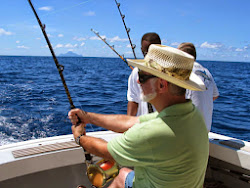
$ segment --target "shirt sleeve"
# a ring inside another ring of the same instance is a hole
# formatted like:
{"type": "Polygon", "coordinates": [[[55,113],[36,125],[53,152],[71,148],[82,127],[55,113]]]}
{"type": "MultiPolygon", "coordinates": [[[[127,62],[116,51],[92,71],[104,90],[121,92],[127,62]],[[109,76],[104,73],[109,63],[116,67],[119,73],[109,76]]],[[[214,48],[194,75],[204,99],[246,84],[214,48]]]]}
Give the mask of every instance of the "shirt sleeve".
{"type": "Polygon", "coordinates": [[[138,76],[138,68],[134,68],[129,77],[128,82],[127,99],[128,101],[132,101],[138,103],[140,102],[140,87],[138,83],[137,84],[138,76]]]}
{"type": "MultiPolygon", "coordinates": [[[[152,164],[149,159],[153,157],[152,148],[155,145],[149,141],[150,135],[154,132],[150,129],[144,127],[150,126],[155,119],[158,115],[160,113],[156,112],[153,112],[155,113],[148,114],[141,116],[140,117],[140,123],[136,124],[133,126],[127,131],[121,135],[111,140],[108,144],[108,150],[112,156],[120,165],[129,166],[134,166],[147,165],[152,164]]],[[[157,140],[156,143],[158,143],[157,140]]]]}
{"type": "Polygon", "coordinates": [[[150,161],[150,157],[151,159],[153,154],[152,151],[150,144],[148,142],[147,136],[145,136],[141,130],[142,126],[143,128],[143,123],[139,124],[136,124],[127,131],[121,135],[111,140],[108,144],[108,150],[117,163],[124,166],[143,166],[147,165],[152,164],[150,161]]]}
{"type": "Polygon", "coordinates": [[[157,117],[158,113],[158,112],[155,111],[155,112],[149,114],[141,115],[139,118],[140,123],[148,121],[157,117]]]}

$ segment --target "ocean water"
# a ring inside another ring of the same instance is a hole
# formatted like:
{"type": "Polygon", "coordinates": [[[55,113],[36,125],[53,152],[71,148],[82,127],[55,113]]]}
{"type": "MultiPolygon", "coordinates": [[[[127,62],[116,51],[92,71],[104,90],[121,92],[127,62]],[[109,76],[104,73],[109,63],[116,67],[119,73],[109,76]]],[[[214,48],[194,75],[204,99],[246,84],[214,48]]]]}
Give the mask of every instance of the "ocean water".
{"type": "MultiPolygon", "coordinates": [[[[33,139],[60,135],[71,134],[71,124],[66,115],[70,109],[70,105],[58,72],[52,57],[0,56],[0,145],[33,139]]],[[[126,114],[127,102],[126,98],[127,82],[131,70],[120,58],[98,58],[76,57],[59,57],[57,61],[65,67],[63,73],[73,101],[75,106],[88,111],[107,114],[113,113],[118,114],[126,114]]],[[[214,102],[214,109],[212,131],[221,134],[248,141],[250,141],[250,89],[249,85],[250,71],[250,63],[235,62],[198,61],[203,65],[208,68],[213,75],[218,87],[221,96],[214,102]]],[[[97,131],[104,129],[91,125],[87,125],[87,131],[97,131]]]]}

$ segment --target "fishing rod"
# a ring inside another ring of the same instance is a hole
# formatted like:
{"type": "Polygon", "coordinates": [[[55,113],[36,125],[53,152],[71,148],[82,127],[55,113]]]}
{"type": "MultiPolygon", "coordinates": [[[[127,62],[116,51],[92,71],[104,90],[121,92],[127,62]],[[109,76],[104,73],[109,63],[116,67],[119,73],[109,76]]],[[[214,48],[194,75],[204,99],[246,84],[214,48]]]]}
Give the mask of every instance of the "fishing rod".
{"type": "Polygon", "coordinates": [[[117,0],[115,0],[115,2],[119,11],[121,17],[126,31],[128,38],[130,42],[131,47],[133,52],[133,54],[136,60],[136,55],[134,50],[136,47],[136,46],[134,43],[133,45],[129,34],[130,30],[130,28],[127,28],[126,23],[125,25],[125,21],[124,18],[125,20],[125,15],[121,13],[120,7],[120,3],[117,2],[117,0]]]}
{"type": "MultiPolygon", "coordinates": [[[[75,107],[71,98],[68,88],[66,84],[66,82],[63,75],[64,66],[59,64],[59,63],[56,57],[53,49],[46,32],[45,29],[45,24],[42,24],[42,23],[39,18],[33,5],[31,2],[31,0],[28,0],[31,7],[39,24],[43,34],[45,38],[49,48],[52,55],[57,68],[60,75],[61,79],[62,82],[68,98],[70,105],[71,109],[74,109],[75,107]]],[[[92,156],[83,148],[85,156],[86,162],[87,160],[86,164],[88,167],[88,163],[92,164],[92,156]]],[[[78,125],[80,122],[80,120],[78,116],[78,125]]]]}
{"type": "Polygon", "coordinates": [[[118,53],[114,48],[114,46],[109,45],[105,38],[103,38],[98,34],[100,33],[92,29],[90,30],[97,35],[101,40],[115,52],[128,66],[133,70],[133,67],[129,65],[128,64],[125,58],[118,53]]]}
{"type": "MultiPolygon", "coordinates": [[[[125,15],[121,13],[120,7],[120,3],[117,2],[117,0],[115,0],[115,2],[119,11],[121,17],[126,31],[128,38],[130,42],[131,47],[135,58],[136,59],[135,51],[134,50],[136,46],[137,45],[132,44],[132,42],[129,34],[130,30],[130,28],[127,28],[126,23],[125,25],[125,21],[124,18],[125,20],[125,15]]],[[[153,112],[153,108],[151,104],[149,103],[147,103],[148,110],[150,113],[153,112]]]]}

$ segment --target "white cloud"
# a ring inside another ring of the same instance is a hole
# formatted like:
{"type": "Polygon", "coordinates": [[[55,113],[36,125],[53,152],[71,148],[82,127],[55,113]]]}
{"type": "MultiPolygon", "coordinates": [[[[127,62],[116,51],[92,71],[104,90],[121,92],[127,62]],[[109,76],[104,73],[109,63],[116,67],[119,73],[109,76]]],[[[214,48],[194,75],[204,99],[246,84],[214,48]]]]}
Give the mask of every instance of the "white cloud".
{"type": "Polygon", "coordinates": [[[83,37],[74,37],[73,40],[82,41],[87,39],[83,37]]]}
{"type": "Polygon", "coordinates": [[[125,47],[130,48],[131,48],[131,45],[129,44],[125,47]]]}
{"type": "Polygon", "coordinates": [[[250,45],[246,46],[244,46],[245,51],[246,50],[250,49],[250,45]]]}
{"type": "Polygon", "coordinates": [[[234,51],[241,52],[245,50],[242,49],[238,48],[234,51]]]}
{"type": "Polygon", "coordinates": [[[55,50],[57,48],[63,48],[65,46],[62,44],[58,44],[55,46],[55,50]]]}
{"type": "Polygon", "coordinates": [[[13,33],[5,30],[2,28],[0,28],[0,36],[3,35],[13,35],[13,33]]]}
{"type": "MultiPolygon", "coordinates": [[[[95,36],[94,37],[90,37],[90,40],[101,40],[99,37],[95,36]]],[[[102,38],[106,38],[106,36],[101,36],[102,38]]]]}
{"type": "Polygon", "coordinates": [[[174,42],[169,45],[171,46],[177,46],[175,47],[179,46],[180,43],[176,42],[174,42]]]}
{"type": "Polygon", "coordinates": [[[78,46],[78,44],[75,44],[73,45],[69,43],[67,44],[63,47],[68,48],[74,48],[78,46]]]}
{"type": "Polygon", "coordinates": [[[86,16],[95,16],[95,12],[93,11],[87,11],[89,12],[84,12],[83,15],[86,16]]]}
{"type": "Polygon", "coordinates": [[[21,46],[17,46],[17,48],[24,49],[28,49],[30,48],[23,45],[21,46]]]}
{"type": "Polygon", "coordinates": [[[84,46],[85,44],[83,41],[80,45],[80,46],[84,46]]]}
{"type": "Polygon", "coordinates": [[[20,41],[16,41],[17,44],[21,42],[20,41]]]}
{"type": "Polygon", "coordinates": [[[118,36],[116,36],[112,38],[107,39],[111,42],[117,42],[115,41],[124,42],[129,40],[127,38],[123,39],[118,36]]]}
{"type": "Polygon", "coordinates": [[[62,34],[58,34],[58,37],[64,37],[64,35],[62,34]]]}
{"type": "Polygon", "coordinates": [[[54,10],[53,9],[53,8],[49,6],[44,6],[46,7],[40,7],[39,10],[48,11],[54,10]]]}
{"type": "Polygon", "coordinates": [[[167,42],[167,40],[166,39],[162,39],[161,42],[162,44],[166,44],[167,42]]]}
{"type": "Polygon", "coordinates": [[[66,48],[72,48],[73,46],[73,45],[69,43],[64,46],[66,48]]]}
{"type": "Polygon", "coordinates": [[[38,37],[38,38],[35,39],[40,40],[42,39],[38,37]]]}
{"type": "Polygon", "coordinates": [[[67,44],[63,45],[65,44],[58,44],[54,47],[55,49],[58,48],[74,48],[78,47],[78,44],[75,44],[73,45],[69,43],[67,44]]]}
{"type": "Polygon", "coordinates": [[[203,48],[207,48],[216,49],[222,47],[222,44],[216,43],[209,44],[206,40],[206,42],[202,43],[200,47],[203,48]]]}
{"type": "MultiPolygon", "coordinates": [[[[125,42],[129,40],[127,38],[123,39],[118,36],[116,36],[112,38],[106,38],[106,36],[104,35],[100,37],[103,38],[103,39],[108,41],[111,42],[118,42],[116,41],[121,42],[125,42]]],[[[88,38],[91,40],[101,40],[99,37],[95,36],[88,38]]]]}

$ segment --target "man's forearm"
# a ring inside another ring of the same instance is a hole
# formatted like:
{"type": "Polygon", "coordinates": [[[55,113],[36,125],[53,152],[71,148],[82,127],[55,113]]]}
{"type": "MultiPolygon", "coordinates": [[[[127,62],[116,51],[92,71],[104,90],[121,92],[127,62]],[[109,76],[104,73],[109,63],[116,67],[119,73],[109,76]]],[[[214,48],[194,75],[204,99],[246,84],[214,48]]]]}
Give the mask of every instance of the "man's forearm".
{"type": "Polygon", "coordinates": [[[108,143],[105,140],[98,138],[87,136],[84,136],[80,137],[80,145],[88,152],[95,155],[105,159],[107,160],[114,161],[113,157],[112,157],[108,151],[107,146],[108,143]]]}
{"type": "Polygon", "coordinates": [[[217,97],[213,97],[213,101],[214,101],[220,96],[215,96],[217,97]]]}
{"type": "Polygon", "coordinates": [[[137,117],[125,115],[111,115],[99,114],[88,112],[88,114],[87,114],[91,124],[93,124],[104,128],[116,132],[122,133],[126,131],[136,123],[140,122],[139,121],[139,118],[137,117]]]}

